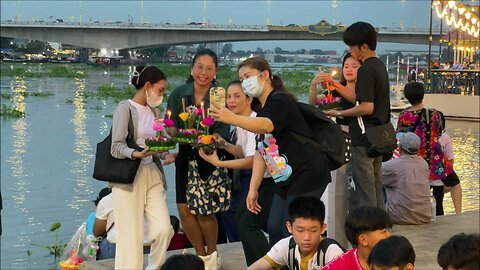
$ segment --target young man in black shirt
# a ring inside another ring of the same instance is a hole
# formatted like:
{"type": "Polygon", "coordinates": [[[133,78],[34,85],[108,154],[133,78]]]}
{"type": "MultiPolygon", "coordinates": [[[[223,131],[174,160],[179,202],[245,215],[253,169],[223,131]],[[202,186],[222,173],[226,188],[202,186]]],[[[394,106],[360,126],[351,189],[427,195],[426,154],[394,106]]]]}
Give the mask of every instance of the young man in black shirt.
{"type": "Polygon", "coordinates": [[[357,103],[355,107],[341,111],[332,110],[327,112],[327,115],[338,117],[352,117],[349,122],[349,126],[352,143],[352,155],[351,159],[352,179],[350,185],[349,212],[364,205],[378,207],[384,209],[381,175],[382,156],[376,157],[367,157],[367,150],[370,145],[363,130],[387,123],[390,119],[389,83],[387,70],[382,61],[376,56],[377,34],[373,26],[365,22],[356,22],[347,28],[343,36],[343,40],[349,47],[349,52],[357,59],[363,62],[357,73],[357,79],[355,93],[351,93],[339,91],[342,96],[350,102],[357,103]]]}

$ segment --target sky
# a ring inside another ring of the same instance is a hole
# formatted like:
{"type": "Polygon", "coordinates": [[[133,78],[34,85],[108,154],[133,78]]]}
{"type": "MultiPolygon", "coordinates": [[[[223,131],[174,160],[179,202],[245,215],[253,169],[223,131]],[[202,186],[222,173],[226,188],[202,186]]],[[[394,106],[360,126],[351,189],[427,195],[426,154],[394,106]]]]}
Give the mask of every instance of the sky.
{"type": "MultiPolygon", "coordinates": [[[[366,21],[377,27],[384,27],[429,28],[430,0],[344,1],[340,0],[334,1],[321,0],[313,1],[165,1],[70,1],[41,1],[1,0],[1,20],[38,20],[49,21],[51,17],[78,22],[81,17],[83,22],[91,21],[127,21],[129,17],[135,22],[146,21],[152,23],[168,22],[173,23],[203,22],[205,20],[211,24],[266,25],[268,20],[272,25],[285,25],[290,24],[307,25],[314,24],[323,19],[331,23],[341,23],[347,26],[357,21],[366,21]],[[336,8],[331,7],[335,1],[336,8]]],[[[342,52],[346,47],[342,42],[330,41],[256,41],[254,42],[241,42],[233,43],[233,50],[255,50],[258,46],[268,50],[278,46],[288,50],[303,49],[335,49],[342,52]]],[[[378,51],[387,50],[425,50],[427,46],[379,43],[378,51]]],[[[434,27],[439,25],[439,20],[434,13],[434,27]]]]}

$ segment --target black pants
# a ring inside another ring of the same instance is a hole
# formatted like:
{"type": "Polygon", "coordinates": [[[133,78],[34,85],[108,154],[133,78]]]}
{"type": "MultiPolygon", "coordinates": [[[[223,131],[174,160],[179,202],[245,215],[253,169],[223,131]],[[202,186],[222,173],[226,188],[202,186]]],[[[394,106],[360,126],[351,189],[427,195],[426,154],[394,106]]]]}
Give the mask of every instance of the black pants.
{"type": "Polygon", "coordinates": [[[431,186],[432,190],[433,188],[433,193],[436,203],[436,215],[439,216],[444,215],[443,201],[444,197],[444,186],[431,186]]]}
{"type": "Polygon", "coordinates": [[[271,249],[268,241],[264,234],[267,230],[267,225],[273,197],[275,190],[275,184],[272,179],[264,179],[258,190],[259,194],[258,201],[262,208],[260,214],[254,214],[247,209],[245,199],[241,201],[236,213],[235,219],[239,236],[242,243],[247,265],[249,266],[262,257],[271,249]]]}

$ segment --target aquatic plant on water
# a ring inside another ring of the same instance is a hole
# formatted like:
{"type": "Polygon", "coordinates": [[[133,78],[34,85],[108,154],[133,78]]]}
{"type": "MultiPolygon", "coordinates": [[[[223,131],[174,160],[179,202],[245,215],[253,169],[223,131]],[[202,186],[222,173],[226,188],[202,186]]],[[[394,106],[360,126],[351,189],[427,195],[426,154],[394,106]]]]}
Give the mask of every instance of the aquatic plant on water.
{"type": "MultiPolygon", "coordinates": [[[[67,245],[65,242],[65,244],[60,240],[58,238],[58,231],[61,227],[61,223],[57,222],[53,223],[49,231],[51,232],[55,232],[55,237],[54,241],[52,245],[42,245],[34,243],[30,243],[31,246],[34,246],[43,248],[48,250],[49,251],[49,255],[53,255],[54,257],[54,262],[57,262],[57,260],[63,253],[67,245]]],[[[32,255],[32,251],[30,250],[31,249],[27,250],[27,255],[30,256],[32,255]]]]}
{"type": "Polygon", "coordinates": [[[25,116],[25,112],[20,111],[8,105],[3,104],[1,105],[0,116],[2,117],[9,118],[7,117],[16,118],[20,118],[25,116]]]}

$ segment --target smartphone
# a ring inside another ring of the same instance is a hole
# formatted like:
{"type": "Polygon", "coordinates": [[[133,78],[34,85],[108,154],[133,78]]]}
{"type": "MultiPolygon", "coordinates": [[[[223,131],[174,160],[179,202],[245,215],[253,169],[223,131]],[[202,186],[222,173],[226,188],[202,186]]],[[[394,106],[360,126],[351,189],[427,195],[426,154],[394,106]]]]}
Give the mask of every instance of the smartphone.
{"type": "Polygon", "coordinates": [[[213,104],[214,102],[218,104],[223,108],[226,107],[226,92],[224,88],[222,87],[212,87],[210,90],[210,104],[213,104]]]}

